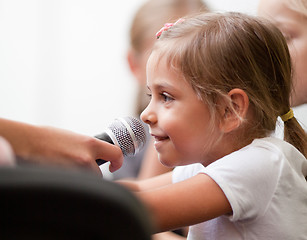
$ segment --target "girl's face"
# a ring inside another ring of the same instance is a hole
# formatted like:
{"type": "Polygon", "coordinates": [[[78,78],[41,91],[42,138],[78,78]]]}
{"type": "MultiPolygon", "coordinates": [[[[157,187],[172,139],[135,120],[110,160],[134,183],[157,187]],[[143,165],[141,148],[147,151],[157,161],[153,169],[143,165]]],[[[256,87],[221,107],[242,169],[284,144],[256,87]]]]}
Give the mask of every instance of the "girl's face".
{"type": "Polygon", "coordinates": [[[291,102],[292,106],[295,106],[307,103],[307,69],[306,71],[307,63],[307,17],[293,10],[289,9],[287,5],[283,1],[279,0],[260,0],[260,2],[258,10],[258,14],[267,18],[273,21],[276,25],[282,32],[287,39],[288,45],[292,59],[294,70],[294,93],[292,96],[291,102]]]}
{"type": "Polygon", "coordinates": [[[147,82],[150,99],[150,103],[141,115],[142,120],[149,125],[151,134],[154,138],[154,145],[159,156],[159,160],[165,165],[171,167],[199,162],[206,164],[210,161],[212,150],[209,154],[208,145],[215,137],[216,131],[212,135],[210,123],[210,114],[207,105],[199,99],[189,83],[182,78],[178,73],[167,68],[166,60],[162,58],[157,66],[158,56],[154,51],[149,58],[147,65],[147,82]]]}

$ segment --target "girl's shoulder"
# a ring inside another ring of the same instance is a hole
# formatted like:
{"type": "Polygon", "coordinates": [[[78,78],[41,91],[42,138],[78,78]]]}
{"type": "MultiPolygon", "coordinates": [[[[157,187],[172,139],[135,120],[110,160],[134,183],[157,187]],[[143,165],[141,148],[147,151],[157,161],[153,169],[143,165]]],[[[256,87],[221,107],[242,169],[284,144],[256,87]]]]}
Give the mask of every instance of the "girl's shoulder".
{"type": "Polygon", "coordinates": [[[251,147],[259,149],[265,149],[276,154],[280,154],[284,157],[288,159],[295,158],[299,159],[303,161],[307,161],[303,154],[299,151],[291,144],[277,137],[272,136],[264,138],[256,139],[250,144],[251,147]]]}
{"type": "Polygon", "coordinates": [[[273,137],[266,137],[268,138],[256,139],[254,140],[252,144],[255,147],[259,149],[261,148],[265,150],[275,154],[276,155],[276,159],[278,162],[284,166],[288,166],[292,169],[293,169],[297,172],[302,173],[302,171],[305,177],[307,174],[307,160],[303,154],[292,145],[289,143],[279,138],[273,137]]]}
{"type": "Polygon", "coordinates": [[[199,163],[185,166],[176,167],[173,173],[173,182],[178,182],[187,179],[200,173],[206,173],[214,171],[221,171],[228,174],[238,175],[238,172],[242,172],[241,176],[249,175],[251,173],[259,172],[265,175],[271,175],[268,173],[276,172],[276,175],[283,168],[287,169],[289,168],[284,166],[289,166],[297,172],[307,175],[307,160],[294,146],[281,139],[274,137],[267,137],[256,139],[250,144],[212,163],[206,167],[199,163]]]}

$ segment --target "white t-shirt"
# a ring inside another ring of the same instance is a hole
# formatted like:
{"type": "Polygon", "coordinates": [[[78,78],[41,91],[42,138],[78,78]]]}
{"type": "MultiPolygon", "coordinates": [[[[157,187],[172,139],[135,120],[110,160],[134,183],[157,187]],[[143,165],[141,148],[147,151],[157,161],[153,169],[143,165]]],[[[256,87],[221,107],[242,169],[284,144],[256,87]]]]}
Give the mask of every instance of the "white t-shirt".
{"type": "Polygon", "coordinates": [[[178,182],[186,179],[201,173],[209,175],[222,189],[231,205],[233,212],[232,216],[222,216],[190,227],[188,238],[189,240],[212,239],[225,239],[229,240],[236,239],[245,239],[249,240],[256,239],[276,239],[280,240],[285,239],[307,239],[307,183],[304,176],[307,176],[307,161],[299,151],[287,142],[273,137],[256,139],[249,145],[224,157],[205,167],[200,164],[194,164],[175,168],[173,172],[173,181],[178,182]]]}

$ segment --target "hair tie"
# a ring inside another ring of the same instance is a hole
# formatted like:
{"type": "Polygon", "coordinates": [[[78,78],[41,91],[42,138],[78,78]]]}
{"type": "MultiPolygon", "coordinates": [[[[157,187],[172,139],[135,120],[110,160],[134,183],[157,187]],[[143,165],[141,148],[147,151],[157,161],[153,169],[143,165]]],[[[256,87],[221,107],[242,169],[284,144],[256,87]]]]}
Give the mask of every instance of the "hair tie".
{"type": "Polygon", "coordinates": [[[156,38],[159,39],[161,35],[164,31],[166,31],[172,27],[172,26],[176,25],[176,24],[184,21],[185,20],[181,18],[179,19],[174,23],[168,23],[164,24],[164,25],[156,34],[156,38]]]}
{"type": "Polygon", "coordinates": [[[285,122],[293,118],[294,116],[294,114],[292,108],[290,108],[290,110],[285,114],[280,116],[283,121],[284,122],[285,122]]]}

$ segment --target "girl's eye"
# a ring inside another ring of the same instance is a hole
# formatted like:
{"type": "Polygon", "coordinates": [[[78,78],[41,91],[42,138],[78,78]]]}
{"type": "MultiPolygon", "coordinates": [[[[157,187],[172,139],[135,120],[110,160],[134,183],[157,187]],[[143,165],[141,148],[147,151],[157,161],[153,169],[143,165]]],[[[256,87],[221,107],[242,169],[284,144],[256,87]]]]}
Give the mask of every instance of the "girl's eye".
{"type": "Polygon", "coordinates": [[[175,99],[168,94],[169,93],[163,92],[162,91],[161,96],[165,102],[168,102],[173,100],[175,99]]]}

